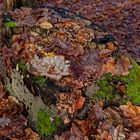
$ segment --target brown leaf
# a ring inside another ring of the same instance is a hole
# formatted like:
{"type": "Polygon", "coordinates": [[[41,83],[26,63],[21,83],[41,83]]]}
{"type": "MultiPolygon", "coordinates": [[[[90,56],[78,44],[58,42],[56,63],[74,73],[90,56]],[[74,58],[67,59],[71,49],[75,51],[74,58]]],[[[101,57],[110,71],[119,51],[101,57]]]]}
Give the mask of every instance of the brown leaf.
{"type": "Polygon", "coordinates": [[[0,116],[11,116],[21,113],[23,110],[23,104],[17,100],[17,98],[13,96],[8,96],[8,99],[2,99],[0,102],[0,116]]]}
{"type": "Polygon", "coordinates": [[[119,108],[123,111],[124,115],[128,118],[133,118],[140,114],[140,107],[138,106],[132,105],[132,103],[130,102],[128,102],[127,105],[121,105],[119,108]]]}
{"type": "Polygon", "coordinates": [[[134,133],[130,133],[130,135],[128,139],[129,140],[139,140],[140,136],[140,132],[132,132],[134,133]]]}
{"type": "Polygon", "coordinates": [[[20,114],[20,115],[13,117],[15,118],[10,118],[10,121],[2,127],[0,127],[0,137],[3,136],[5,136],[11,139],[17,138],[18,139],[20,138],[25,139],[25,137],[24,128],[27,121],[27,120],[24,116],[20,114]]]}
{"type": "Polygon", "coordinates": [[[26,128],[25,131],[27,140],[29,139],[30,140],[40,140],[40,139],[37,133],[33,132],[30,128],[26,128]]]}
{"type": "Polygon", "coordinates": [[[116,127],[114,131],[113,140],[125,140],[126,138],[126,137],[124,133],[123,127],[124,126],[120,125],[116,127]]]}
{"type": "Polygon", "coordinates": [[[41,18],[40,18],[38,22],[39,22],[39,26],[44,29],[50,29],[54,26],[49,22],[47,21],[49,20],[45,17],[41,18]]]}
{"type": "Polygon", "coordinates": [[[85,136],[89,131],[91,127],[91,123],[90,120],[77,120],[75,121],[78,126],[82,131],[85,136]]]}
{"type": "Polygon", "coordinates": [[[129,73],[128,69],[129,69],[130,64],[130,60],[126,57],[125,56],[121,56],[117,61],[115,69],[116,69],[116,74],[119,75],[128,75],[129,73]]]}
{"type": "Polygon", "coordinates": [[[71,134],[72,134],[79,138],[83,137],[84,135],[78,126],[74,123],[72,123],[72,126],[70,130],[71,134]]]}
{"type": "Polygon", "coordinates": [[[135,130],[140,131],[140,107],[138,106],[132,105],[132,103],[130,102],[128,102],[127,105],[121,105],[120,108],[123,112],[126,118],[128,119],[129,125],[133,127],[133,129],[137,129],[135,130]]]}
{"type": "Polygon", "coordinates": [[[104,130],[103,133],[101,130],[97,129],[97,132],[100,134],[96,135],[96,140],[113,140],[111,136],[110,134],[109,136],[109,132],[104,130]]]}
{"type": "Polygon", "coordinates": [[[0,100],[3,96],[4,98],[5,92],[3,90],[3,85],[1,81],[0,82],[0,100]]]}
{"type": "Polygon", "coordinates": [[[100,75],[104,74],[105,73],[112,73],[112,75],[119,75],[117,76],[122,75],[128,75],[129,73],[128,69],[129,69],[130,64],[130,60],[126,57],[125,56],[121,56],[120,58],[116,60],[115,58],[110,57],[110,59],[108,59],[106,63],[103,64],[101,70],[100,75]]]}
{"type": "Polygon", "coordinates": [[[110,57],[110,59],[108,59],[108,61],[104,64],[102,65],[101,72],[100,71],[101,75],[105,73],[110,73],[115,74],[115,59],[110,57]]]}
{"type": "Polygon", "coordinates": [[[110,50],[115,50],[116,48],[117,47],[113,44],[115,43],[109,42],[107,43],[106,44],[106,48],[110,50]]]}
{"type": "Polygon", "coordinates": [[[81,95],[79,95],[77,100],[76,101],[73,105],[73,108],[76,112],[79,108],[80,110],[83,106],[85,101],[85,98],[81,95]]]}
{"type": "Polygon", "coordinates": [[[112,54],[113,51],[109,49],[104,49],[100,51],[99,54],[99,55],[101,58],[106,57],[112,54]]]}
{"type": "Polygon", "coordinates": [[[41,23],[40,22],[40,27],[44,29],[50,29],[54,26],[52,24],[46,21],[45,21],[41,23]]]}
{"type": "Polygon", "coordinates": [[[137,116],[133,118],[130,120],[130,123],[132,123],[132,127],[133,126],[138,129],[140,130],[140,114],[137,114],[139,115],[135,115],[137,116]]]}

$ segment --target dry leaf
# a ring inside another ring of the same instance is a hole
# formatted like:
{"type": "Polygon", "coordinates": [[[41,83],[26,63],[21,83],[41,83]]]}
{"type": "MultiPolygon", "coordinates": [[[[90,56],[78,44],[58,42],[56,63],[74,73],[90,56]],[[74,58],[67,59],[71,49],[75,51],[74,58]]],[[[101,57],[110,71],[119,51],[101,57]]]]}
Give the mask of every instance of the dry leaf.
{"type": "Polygon", "coordinates": [[[100,134],[96,135],[96,140],[113,140],[111,136],[110,134],[109,136],[109,132],[104,130],[103,133],[101,130],[97,129],[97,132],[100,134]]]}
{"type": "Polygon", "coordinates": [[[76,123],[83,133],[85,135],[88,133],[91,127],[91,121],[89,120],[77,120],[75,121],[76,123]]]}
{"type": "Polygon", "coordinates": [[[140,107],[138,106],[132,105],[132,103],[130,102],[128,102],[127,105],[121,105],[119,108],[123,111],[124,115],[128,118],[133,118],[140,114],[140,107]]]}
{"type": "Polygon", "coordinates": [[[122,125],[119,125],[119,126],[115,128],[113,138],[113,140],[125,140],[126,138],[125,133],[124,135],[124,130],[122,129],[124,129],[122,125]]]}
{"type": "Polygon", "coordinates": [[[99,56],[102,57],[100,58],[107,57],[112,54],[113,51],[109,49],[103,49],[99,52],[99,56]]]}
{"type": "Polygon", "coordinates": [[[83,96],[79,95],[77,100],[76,101],[73,105],[73,108],[76,112],[79,108],[80,110],[83,106],[85,101],[85,98],[83,96]]]}
{"type": "Polygon", "coordinates": [[[26,136],[27,139],[30,140],[40,140],[40,139],[37,133],[33,132],[30,128],[26,128],[25,130],[26,136]]]}
{"type": "Polygon", "coordinates": [[[107,43],[106,44],[106,48],[110,50],[115,50],[116,48],[114,44],[115,43],[109,42],[107,43]]]}

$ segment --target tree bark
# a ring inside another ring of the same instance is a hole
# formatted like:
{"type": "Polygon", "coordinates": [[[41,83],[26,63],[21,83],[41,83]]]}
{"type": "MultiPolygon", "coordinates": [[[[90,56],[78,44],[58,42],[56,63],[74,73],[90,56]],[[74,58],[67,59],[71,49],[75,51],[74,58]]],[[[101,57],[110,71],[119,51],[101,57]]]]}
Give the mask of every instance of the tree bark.
{"type": "Polygon", "coordinates": [[[30,6],[32,1],[33,0],[4,0],[4,7],[5,11],[12,10],[15,8],[18,8],[26,6],[30,6]]]}

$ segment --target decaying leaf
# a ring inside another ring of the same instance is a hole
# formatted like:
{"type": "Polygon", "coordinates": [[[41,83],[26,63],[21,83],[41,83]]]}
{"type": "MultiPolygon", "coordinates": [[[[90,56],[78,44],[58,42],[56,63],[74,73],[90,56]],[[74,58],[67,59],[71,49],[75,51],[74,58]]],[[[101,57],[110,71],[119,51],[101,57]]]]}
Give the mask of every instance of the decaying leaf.
{"type": "Polygon", "coordinates": [[[38,22],[40,27],[44,29],[50,29],[54,26],[49,22],[48,23],[48,19],[45,17],[41,18],[38,20],[38,22]]]}
{"type": "Polygon", "coordinates": [[[109,133],[109,132],[104,130],[103,133],[101,130],[97,129],[97,130],[99,134],[98,136],[97,134],[95,139],[98,140],[113,140],[113,139],[109,133]]]}
{"type": "Polygon", "coordinates": [[[44,21],[40,23],[39,26],[44,29],[50,29],[54,26],[52,24],[47,21],[44,21]]]}
{"type": "Polygon", "coordinates": [[[122,125],[119,125],[119,126],[115,128],[113,138],[113,140],[119,140],[117,139],[121,140],[125,140],[126,138],[125,134],[124,133],[124,129],[122,125]]]}
{"type": "Polygon", "coordinates": [[[124,113],[124,114],[127,118],[131,118],[135,117],[140,114],[140,107],[138,106],[132,105],[132,103],[130,102],[128,102],[127,105],[121,105],[120,108],[124,113]]]}
{"type": "Polygon", "coordinates": [[[112,75],[118,75],[116,76],[124,75],[128,75],[129,73],[129,71],[128,71],[130,67],[130,61],[127,57],[123,56],[122,56],[116,60],[115,58],[110,57],[106,63],[102,65],[101,72],[100,71],[101,75],[103,73],[112,73],[112,75]]]}
{"type": "Polygon", "coordinates": [[[120,108],[123,112],[126,118],[128,119],[129,125],[133,127],[138,131],[140,130],[140,107],[138,106],[132,105],[132,103],[130,102],[128,102],[127,105],[121,105],[120,108]]]}
{"type": "Polygon", "coordinates": [[[76,121],[74,121],[76,125],[77,123],[77,125],[85,136],[90,130],[91,128],[91,121],[89,120],[75,120],[76,121]]]}
{"type": "MultiPolygon", "coordinates": [[[[60,128],[61,129],[59,116],[52,116],[43,111],[48,111],[49,113],[57,111],[63,114],[64,121],[62,123],[65,129],[62,133],[58,131],[59,135],[55,135],[55,140],[88,140],[92,139],[101,140],[119,140],[139,138],[140,114],[140,108],[131,104],[129,101],[127,105],[123,105],[119,108],[111,102],[102,102],[94,103],[91,95],[93,91],[98,90],[98,87],[93,86],[87,89],[87,93],[85,96],[85,90],[88,85],[93,84],[105,74],[110,73],[114,76],[125,76],[129,74],[130,60],[124,55],[118,54],[118,44],[114,40],[112,36],[107,33],[102,32],[98,27],[89,21],[82,18],[66,10],[57,8],[38,8],[34,9],[30,8],[23,8],[17,9],[8,12],[9,16],[15,23],[18,29],[13,28],[11,34],[8,36],[12,39],[4,44],[8,45],[8,47],[3,46],[3,62],[8,70],[10,71],[10,78],[6,77],[5,88],[12,95],[2,99],[4,91],[3,86],[0,82],[0,136],[5,136],[11,139],[28,139],[39,140],[38,134],[34,132],[29,128],[24,129],[27,124],[27,118],[22,114],[24,109],[23,104],[24,103],[30,119],[34,122],[41,120],[38,124],[38,132],[42,135],[47,136],[55,132],[60,128]],[[40,86],[39,82],[33,82],[33,78],[37,78],[37,76],[43,76],[43,82],[46,86],[40,86]],[[47,98],[48,94],[53,94],[54,103],[48,106],[48,99],[45,103],[45,98],[47,98]],[[20,73],[19,70],[21,67],[20,62],[27,66],[27,70],[26,74],[20,73]],[[53,90],[49,90],[50,86],[57,88],[53,90]],[[79,114],[82,109],[83,113],[82,118],[79,114]],[[14,71],[15,65],[18,67],[14,71]],[[39,110],[44,110],[39,114],[39,110]],[[30,91],[34,91],[33,95],[30,91]],[[130,126],[126,130],[126,126],[130,126]]],[[[112,86],[111,90],[114,95],[117,88],[120,92],[124,92],[128,85],[119,85],[106,81],[107,82],[113,85],[103,85],[108,87],[112,86]]],[[[107,94],[109,94],[107,89],[107,94]]]]}
{"type": "Polygon", "coordinates": [[[85,100],[85,98],[84,97],[80,95],[80,96],[77,97],[77,99],[72,106],[73,106],[74,111],[78,111],[77,110],[82,108],[84,104],[85,100]]]}
{"type": "Polygon", "coordinates": [[[0,100],[3,96],[4,98],[5,93],[3,87],[3,85],[0,79],[0,100]]]}
{"type": "Polygon", "coordinates": [[[36,140],[40,140],[40,139],[37,133],[33,132],[30,128],[26,128],[25,131],[26,135],[26,139],[36,140]]]}
{"type": "Polygon", "coordinates": [[[0,102],[0,116],[13,116],[22,112],[24,108],[23,109],[23,104],[20,102],[19,101],[16,97],[12,96],[8,96],[8,99],[1,99],[0,102]]]}

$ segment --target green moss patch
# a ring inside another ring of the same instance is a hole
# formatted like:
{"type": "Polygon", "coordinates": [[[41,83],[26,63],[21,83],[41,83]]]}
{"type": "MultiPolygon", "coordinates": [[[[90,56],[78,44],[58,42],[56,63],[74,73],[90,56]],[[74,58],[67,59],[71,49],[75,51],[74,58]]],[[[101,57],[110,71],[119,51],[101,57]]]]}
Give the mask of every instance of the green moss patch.
{"type": "Polygon", "coordinates": [[[94,88],[97,87],[98,87],[98,90],[95,90],[93,94],[93,97],[94,101],[101,100],[114,100],[116,94],[120,94],[120,92],[123,92],[115,88],[116,87],[110,84],[112,82],[119,81],[121,84],[126,86],[126,91],[122,93],[125,95],[124,97],[119,99],[118,102],[120,101],[121,103],[126,101],[129,100],[134,103],[139,105],[140,103],[140,66],[133,60],[131,60],[131,62],[132,68],[130,68],[128,76],[113,76],[110,74],[109,73],[105,75],[98,81],[94,84],[94,88]],[[127,98],[124,98],[125,97],[127,98]]]}
{"type": "Polygon", "coordinates": [[[46,82],[46,78],[43,76],[37,76],[33,77],[33,82],[36,83],[42,87],[46,87],[47,86],[46,82]]]}
{"type": "Polygon", "coordinates": [[[4,23],[4,26],[7,28],[13,28],[17,26],[16,22],[13,21],[9,19],[9,20],[4,23]]]}
{"type": "Polygon", "coordinates": [[[24,63],[20,61],[17,65],[18,65],[19,69],[22,73],[23,74],[25,74],[27,71],[27,65],[24,63]]]}
{"type": "Polygon", "coordinates": [[[52,134],[52,133],[56,131],[61,123],[61,118],[59,116],[55,116],[55,117],[48,112],[40,111],[39,113],[38,111],[37,118],[36,129],[38,133],[42,136],[48,136],[52,134]]]}
{"type": "Polygon", "coordinates": [[[100,89],[96,91],[95,92],[93,96],[93,98],[96,102],[96,100],[108,100],[112,98],[113,97],[112,92],[113,88],[109,83],[110,77],[111,79],[111,74],[106,74],[103,78],[98,81],[97,82],[95,85],[96,86],[100,89]]]}
{"type": "Polygon", "coordinates": [[[138,104],[140,104],[140,67],[133,59],[132,61],[132,67],[129,72],[130,72],[128,76],[120,76],[121,81],[125,83],[127,86],[126,94],[130,99],[133,103],[138,104]]]}

